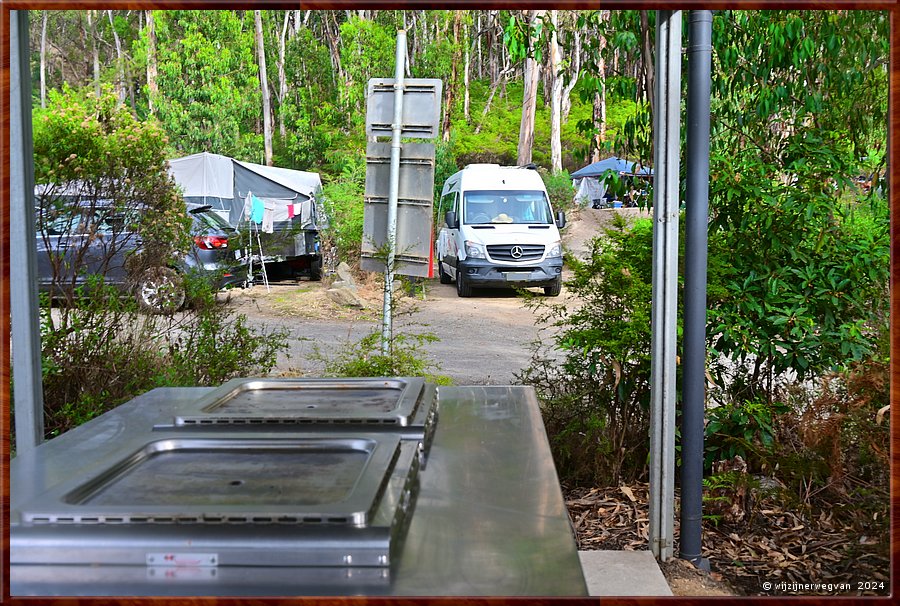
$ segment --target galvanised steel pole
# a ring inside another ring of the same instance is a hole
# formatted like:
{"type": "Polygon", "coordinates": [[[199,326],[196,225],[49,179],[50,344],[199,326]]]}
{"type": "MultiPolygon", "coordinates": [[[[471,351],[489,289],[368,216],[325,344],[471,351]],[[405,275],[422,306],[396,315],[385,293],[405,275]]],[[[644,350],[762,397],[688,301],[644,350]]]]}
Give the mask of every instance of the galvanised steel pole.
{"type": "Polygon", "coordinates": [[[687,163],[683,350],[684,354],[682,428],[681,498],[679,556],[708,570],[708,562],[701,557],[704,426],[706,386],[706,312],[710,126],[710,103],[712,12],[708,10],[691,10],[689,20],[689,45],[687,49],[689,61],[687,114],[687,163]]]}
{"type": "Polygon", "coordinates": [[[39,332],[34,209],[34,179],[31,110],[31,84],[29,60],[29,11],[10,11],[10,18],[10,239],[10,298],[12,362],[17,455],[31,450],[42,442],[44,431],[40,336],[39,332]]]}
{"type": "Polygon", "coordinates": [[[392,134],[387,224],[387,242],[388,250],[385,273],[382,338],[382,354],[387,357],[390,353],[392,331],[392,301],[396,247],[397,211],[398,205],[401,150],[401,140],[403,109],[404,81],[406,53],[406,30],[399,30],[397,34],[396,47],[394,89],[394,114],[392,128],[392,134]]]}
{"type": "Polygon", "coordinates": [[[674,555],[674,492],[677,301],[680,139],[681,60],[682,11],[657,11],[655,112],[654,121],[654,180],[653,207],[654,213],[651,331],[651,407],[649,537],[651,552],[659,559],[665,561],[674,555]]]}

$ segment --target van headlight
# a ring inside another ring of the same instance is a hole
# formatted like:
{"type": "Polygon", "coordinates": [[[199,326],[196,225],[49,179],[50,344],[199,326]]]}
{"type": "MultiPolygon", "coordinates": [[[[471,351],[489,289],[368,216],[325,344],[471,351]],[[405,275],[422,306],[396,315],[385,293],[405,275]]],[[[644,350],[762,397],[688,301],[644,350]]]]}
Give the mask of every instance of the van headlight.
{"type": "Polygon", "coordinates": [[[547,254],[547,258],[554,258],[562,256],[562,251],[561,242],[557,241],[550,246],[547,254]]]}
{"type": "Polygon", "coordinates": [[[466,256],[472,258],[477,258],[486,259],[485,247],[481,244],[473,241],[465,241],[465,246],[466,256]]]}

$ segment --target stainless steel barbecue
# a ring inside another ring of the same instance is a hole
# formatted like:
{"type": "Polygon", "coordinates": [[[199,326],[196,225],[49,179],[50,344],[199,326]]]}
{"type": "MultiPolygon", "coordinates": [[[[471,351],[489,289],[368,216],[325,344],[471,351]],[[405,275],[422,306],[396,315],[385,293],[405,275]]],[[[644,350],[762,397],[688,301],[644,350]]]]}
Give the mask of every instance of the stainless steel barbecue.
{"type": "Polygon", "coordinates": [[[587,592],[533,389],[522,387],[434,387],[417,378],[378,379],[239,379],[217,388],[162,388],[151,391],[10,461],[10,591],[11,595],[583,595],[587,592]]]}

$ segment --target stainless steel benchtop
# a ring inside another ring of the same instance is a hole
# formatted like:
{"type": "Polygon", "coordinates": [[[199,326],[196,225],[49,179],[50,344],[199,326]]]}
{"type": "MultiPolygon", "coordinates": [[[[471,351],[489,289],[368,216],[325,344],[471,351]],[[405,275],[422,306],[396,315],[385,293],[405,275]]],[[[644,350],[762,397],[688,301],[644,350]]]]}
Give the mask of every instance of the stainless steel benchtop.
{"type": "MultiPolygon", "coordinates": [[[[439,387],[440,417],[425,469],[419,474],[419,493],[407,533],[390,568],[230,567],[160,570],[134,566],[10,566],[10,595],[429,595],[586,596],[587,591],[569,521],[533,389],[516,386],[439,387]]],[[[102,471],[103,453],[115,454],[117,445],[169,418],[213,388],[162,388],[151,391],[11,461],[11,534],[21,523],[21,504],[75,476],[86,477],[102,471]]]]}

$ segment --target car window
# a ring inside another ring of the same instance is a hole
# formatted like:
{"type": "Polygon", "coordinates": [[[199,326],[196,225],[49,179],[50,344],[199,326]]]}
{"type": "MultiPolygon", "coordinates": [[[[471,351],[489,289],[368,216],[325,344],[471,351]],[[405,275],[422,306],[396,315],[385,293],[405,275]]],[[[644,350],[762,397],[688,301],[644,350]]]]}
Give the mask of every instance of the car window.
{"type": "Polygon", "coordinates": [[[39,234],[43,232],[50,236],[69,235],[84,233],[87,228],[88,221],[85,216],[76,209],[68,208],[53,208],[49,209],[36,209],[37,221],[37,230],[39,234]]]}
{"type": "Polygon", "coordinates": [[[193,230],[200,232],[213,231],[226,232],[233,231],[231,225],[216,213],[210,210],[205,210],[201,211],[194,211],[190,213],[194,220],[193,230]]]}

